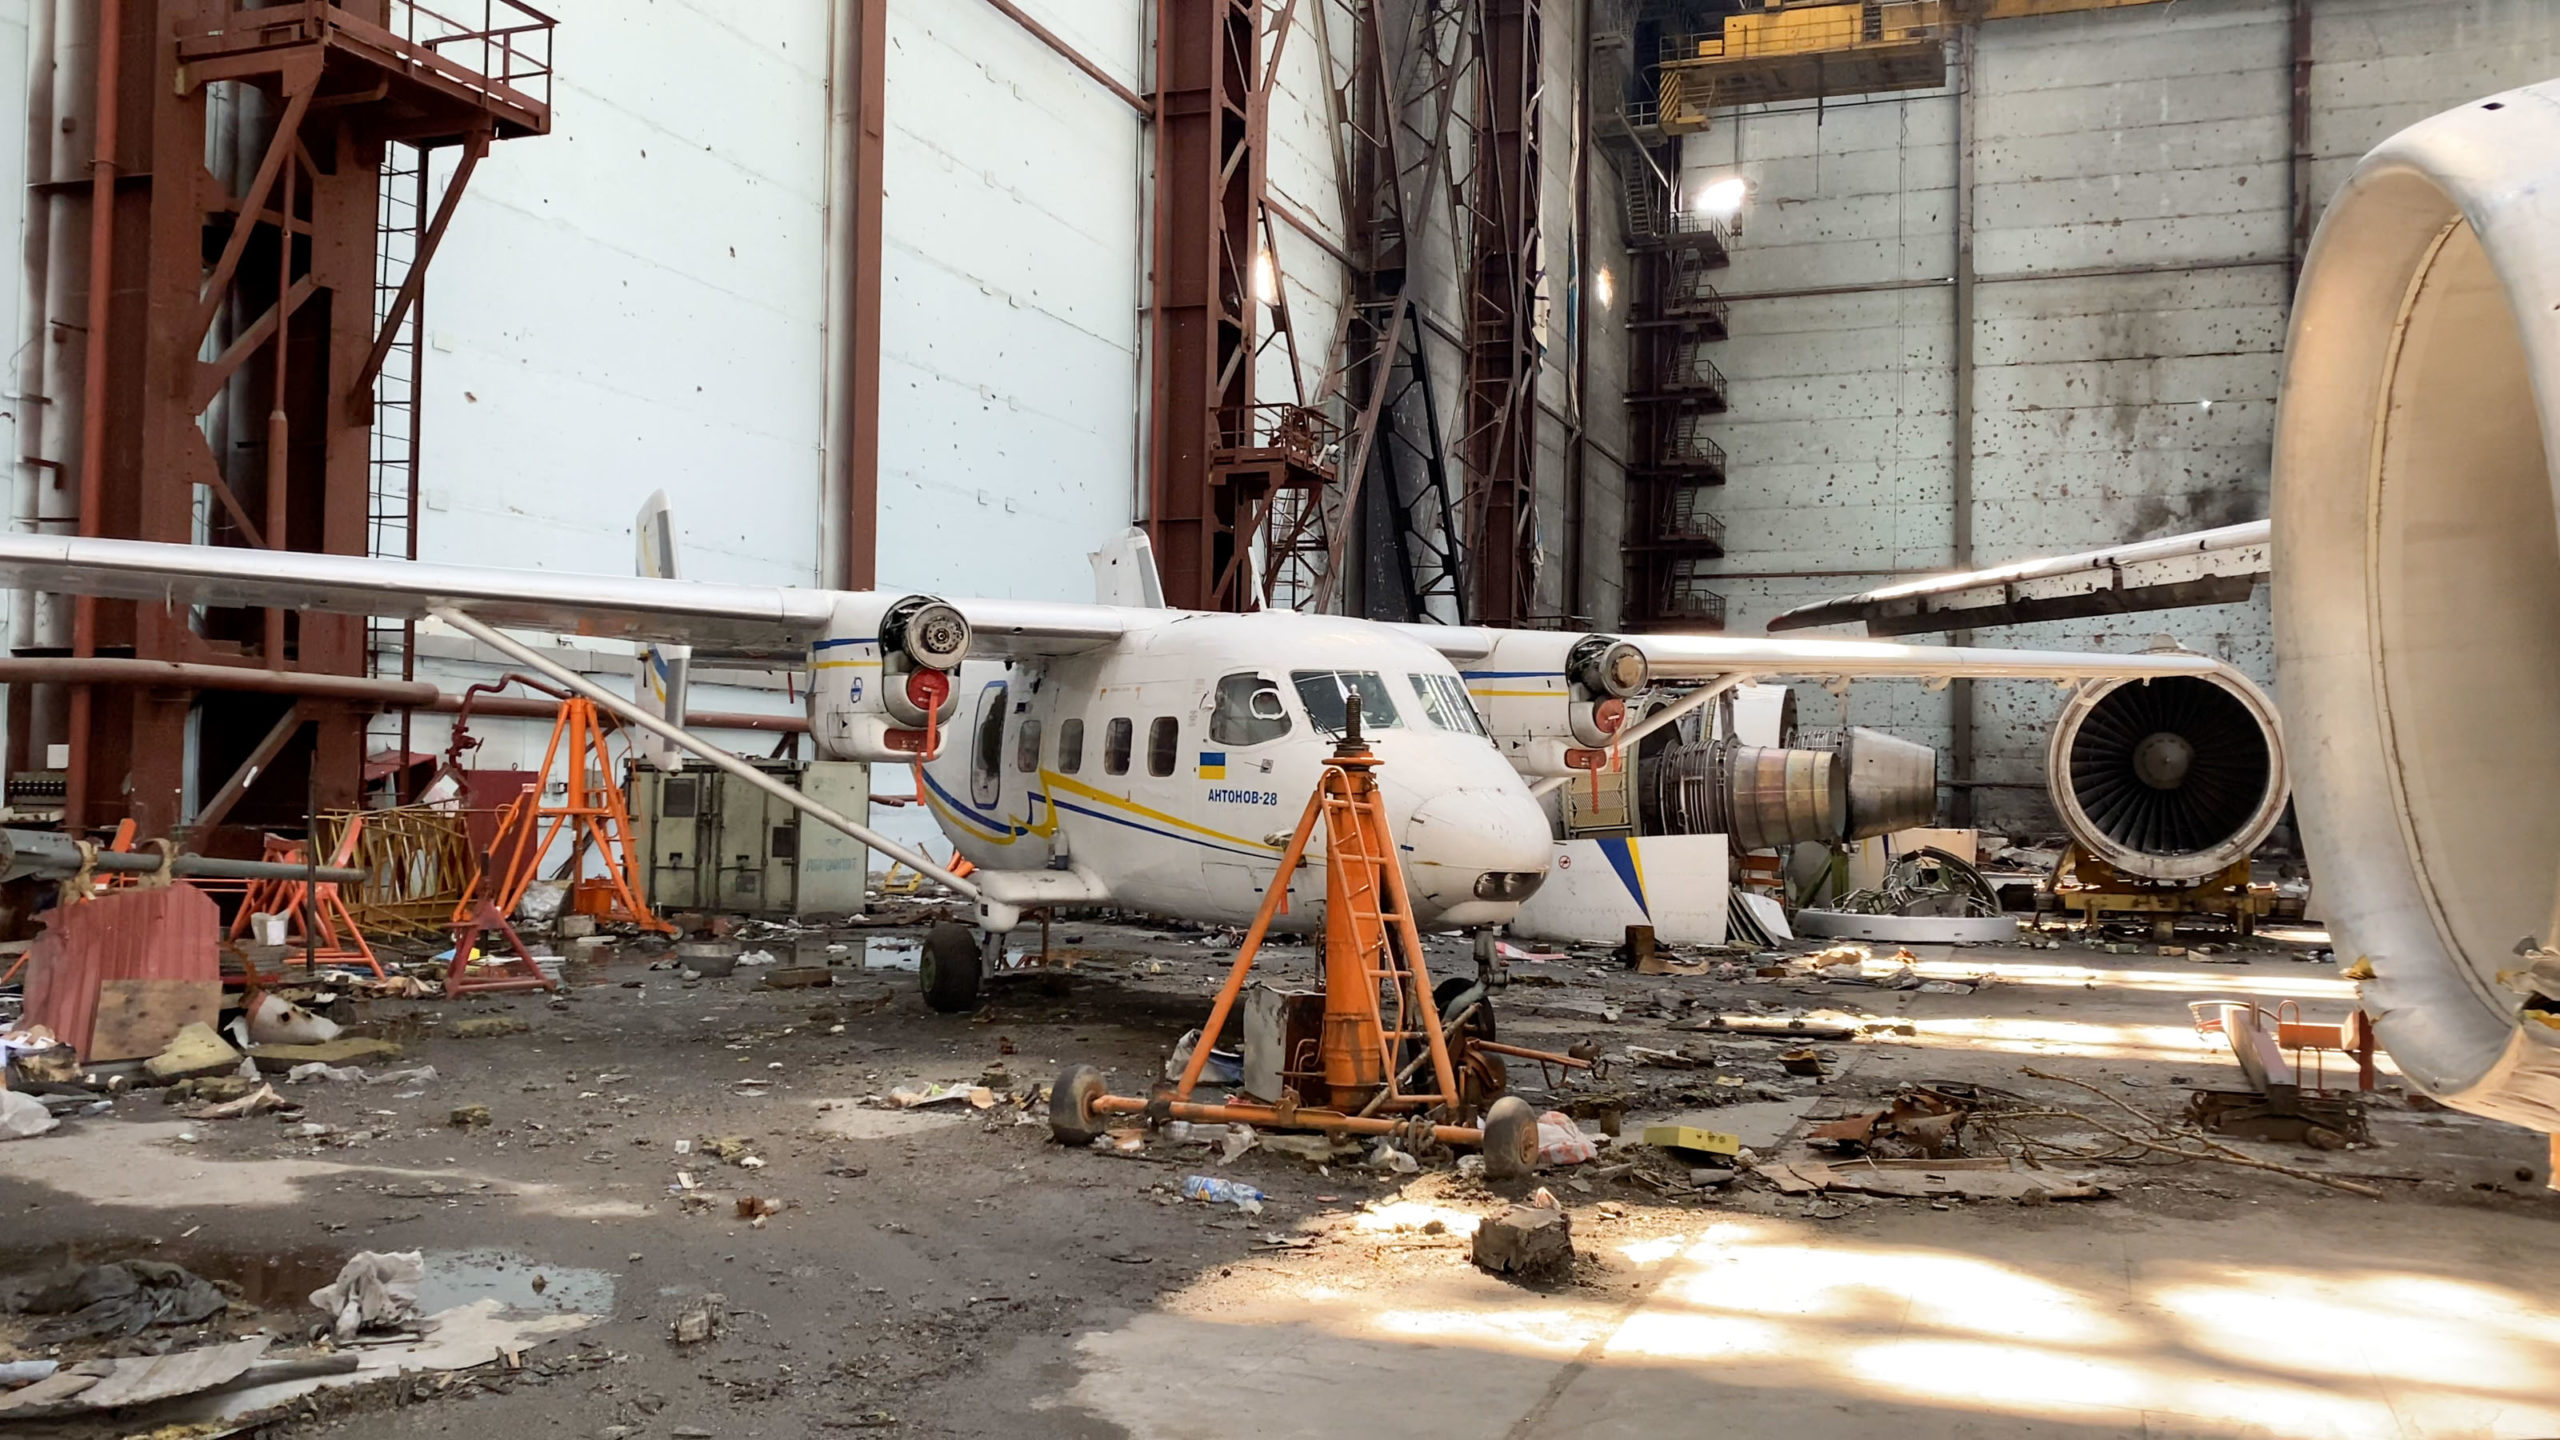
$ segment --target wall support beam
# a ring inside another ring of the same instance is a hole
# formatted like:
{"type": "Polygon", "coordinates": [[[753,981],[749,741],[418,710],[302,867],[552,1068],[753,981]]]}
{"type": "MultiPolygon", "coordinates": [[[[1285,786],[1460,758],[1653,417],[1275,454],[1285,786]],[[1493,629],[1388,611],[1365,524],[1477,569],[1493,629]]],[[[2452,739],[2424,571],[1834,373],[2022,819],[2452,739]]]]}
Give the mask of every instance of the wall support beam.
{"type": "Polygon", "coordinates": [[[831,581],[853,590],[877,585],[879,430],[885,185],[887,0],[852,0],[836,7],[831,64],[824,449],[826,472],[821,491],[829,513],[822,533],[839,532],[834,554],[821,562],[831,581]]]}

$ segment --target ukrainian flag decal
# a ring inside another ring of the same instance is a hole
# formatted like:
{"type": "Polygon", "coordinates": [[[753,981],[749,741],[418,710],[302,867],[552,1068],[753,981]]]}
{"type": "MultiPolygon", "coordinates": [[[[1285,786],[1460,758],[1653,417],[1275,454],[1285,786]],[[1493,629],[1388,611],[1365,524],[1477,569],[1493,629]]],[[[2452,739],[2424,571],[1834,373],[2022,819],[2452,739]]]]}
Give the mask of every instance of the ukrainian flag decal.
{"type": "Polygon", "coordinates": [[[1224,752],[1201,751],[1198,758],[1198,777],[1205,780],[1226,779],[1226,758],[1224,752]]]}

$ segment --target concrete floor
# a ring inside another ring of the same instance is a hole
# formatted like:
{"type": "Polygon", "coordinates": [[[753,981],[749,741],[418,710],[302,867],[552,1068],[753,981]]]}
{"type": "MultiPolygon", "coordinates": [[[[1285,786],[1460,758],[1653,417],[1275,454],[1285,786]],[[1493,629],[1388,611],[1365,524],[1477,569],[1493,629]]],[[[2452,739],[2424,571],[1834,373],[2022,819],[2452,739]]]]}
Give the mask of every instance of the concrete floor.
{"type": "MultiPolygon", "coordinates": [[[[1013,1107],[957,1114],[887,1110],[865,1098],[1003,1063],[1025,1084],[1092,1059],[1132,1086],[1200,1012],[1224,951],[1217,940],[1094,925],[1071,983],[1011,987],[973,1019],[925,1013],[906,974],[848,964],[831,991],[758,992],[752,974],[694,985],[626,961],[565,997],[376,1004],[377,1019],[441,1074],[422,1094],[296,1086],[321,1142],[269,1121],[188,1122],[146,1099],[0,1152],[0,1271],[70,1254],[154,1253],[251,1285],[238,1324],[304,1328],[298,1292],[355,1248],[424,1248],[432,1266],[497,1249],[506,1268],[573,1275],[591,1327],[538,1353],[580,1357],[575,1373],[474,1376],[431,1399],[382,1391],[283,1424],[274,1434],[662,1437],[831,1435],[1646,1437],[1703,1433],[2549,1437],[2560,1434],[2560,1289],[2549,1280],[2560,1200],[2544,1190],[2542,1137],[2377,1095],[2374,1148],[2326,1154],[2268,1145],[2247,1152],[2383,1187],[2378,1202],[2232,1166],[2111,1165],[2114,1199],[2046,1205],[1783,1196],[1754,1180],[1696,1199],[1549,1172],[1587,1258],[1567,1284],[1533,1289],[1481,1275],[1467,1262],[1465,1235],[1509,1199],[1442,1166],[1400,1178],[1252,1152],[1225,1169],[1161,1140],[1133,1159],[1063,1149],[1013,1107]],[[665,1339],[674,1308],[710,1290],[729,1297],[731,1335],[689,1352],[665,1339]],[[1271,1193],[1260,1218],[1172,1198],[1192,1171],[1231,1174],[1271,1193]],[[748,1136],[764,1166],[742,1171],[674,1148],[714,1134],[748,1136]],[[452,1039],[454,1020],[504,1012],[534,1027],[503,1039],[452,1039]],[[729,1212],[741,1193],[779,1197],[790,1207],[757,1229],[729,1212]],[[476,1101],[498,1112],[491,1129],[452,1130],[446,1111],[476,1101]],[[681,1172],[712,1197],[704,1207],[670,1192],[681,1172]]],[[[1975,994],[1927,994],[1781,979],[1637,976],[1585,959],[1530,967],[1500,1002],[1506,1041],[1710,1047],[1741,1103],[1706,1113],[1777,1155],[1802,1116],[1860,1107],[1907,1081],[1961,1081],[2096,1110],[2104,1101],[2020,1071],[2068,1075],[2151,1112],[2236,1072],[2186,1025],[2187,1000],[2240,993],[2340,1014],[2351,988],[2303,951],[2261,950],[2239,965],[2066,948],[1929,953],[1924,975],[2001,977],[1975,994]],[[1854,1009],[1913,1030],[1834,1045],[1830,1079],[1787,1081],[1770,1047],[1670,1029],[1677,1016],[1758,1006],[1854,1009]]],[[[1619,1067],[1634,1124],[1696,1101],[1707,1071],[1619,1067]]]]}

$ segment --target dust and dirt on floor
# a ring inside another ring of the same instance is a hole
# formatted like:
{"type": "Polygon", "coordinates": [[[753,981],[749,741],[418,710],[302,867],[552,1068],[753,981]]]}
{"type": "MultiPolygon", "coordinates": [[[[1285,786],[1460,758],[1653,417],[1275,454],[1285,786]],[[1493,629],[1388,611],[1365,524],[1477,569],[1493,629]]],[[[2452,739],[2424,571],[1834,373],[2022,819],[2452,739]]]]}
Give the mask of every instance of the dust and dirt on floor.
{"type": "MultiPolygon", "coordinates": [[[[1098,923],[1060,928],[1053,968],[997,979],[976,1015],[936,1016],[916,998],[912,931],[790,935],[789,969],[825,971],[777,989],[755,965],[709,978],[642,955],[577,972],[560,995],[369,1001],[352,1020],[403,1045],[396,1085],[318,1074],[274,1086],[285,1108],[210,1120],[142,1091],[4,1150],[10,1277],[137,1261],[178,1267],[220,1294],[219,1311],[114,1337],[48,1338],[36,1313],[7,1317],[6,1355],[71,1363],[255,1341],[301,1355],[330,1323],[309,1299],[358,1254],[421,1256],[423,1313],[468,1312],[480,1348],[170,1433],[413,1435],[486,1427],[593,1436],[1419,1434],[1508,1436],[1688,1433],[1705,1413],[1747,1434],[1798,1424],[1958,1433],[2560,1434],[2560,1306],[2532,1274],[2555,1220],[2540,1137],[2432,1107],[2384,1069],[2351,1135],[2274,1141],[2207,1133],[2185,1119],[2190,1091],[2241,1085],[2230,1047],[2197,1032],[2189,1002],[2238,997],[2336,1019],[2353,990],[2310,944],[2163,956],[2156,947],[1674,953],[1668,973],[1637,974],[1599,948],[1512,959],[1496,1007],[1505,1042],[1602,1056],[1597,1077],[1512,1072],[1513,1087],[1571,1123],[1539,1175],[1493,1185],[1456,1157],[1203,1127],[1136,1129],[1081,1150],[1051,1140],[1042,1086],[1067,1065],[1093,1063],[1141,1094],[1205,1010],[1235,936],[1098,923]],[[1563,1213],[1576,1257],[1544,1279],[1491,1274],[1472,1263],[1478,1226],[1525,1203],[1563,1213]],[[1192,1176],[1227,1181],[1248,1205],[1184,1199],[1192,1176]]],[[[1283,944],[1262,962],[1275,981],[1313,977],[1311,952],[1283,944]]],[[[49,1434],[128,1434],[119,1421],[60,1419],[49,1434]]],[[[2327,1086],[2353,1087],[2352,1067],[2327,1057],[2327,1086]]]]}

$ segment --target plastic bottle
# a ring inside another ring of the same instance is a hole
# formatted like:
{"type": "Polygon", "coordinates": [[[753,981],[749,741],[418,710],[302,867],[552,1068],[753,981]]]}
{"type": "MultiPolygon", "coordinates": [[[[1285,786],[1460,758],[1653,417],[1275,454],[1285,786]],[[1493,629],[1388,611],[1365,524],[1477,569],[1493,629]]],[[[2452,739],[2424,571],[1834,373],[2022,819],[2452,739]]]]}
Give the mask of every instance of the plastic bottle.
{"type": "Polygon", "coordinates": [[[1254,1187],[1238,1182],[1216,1177],[1193,1175],[1183,1179],[1181,1192],[1184,1198],[1214,1203],[1232,1204],[1249,1212],[1259,1213],[1265,1193],[1254,1187]]]}

